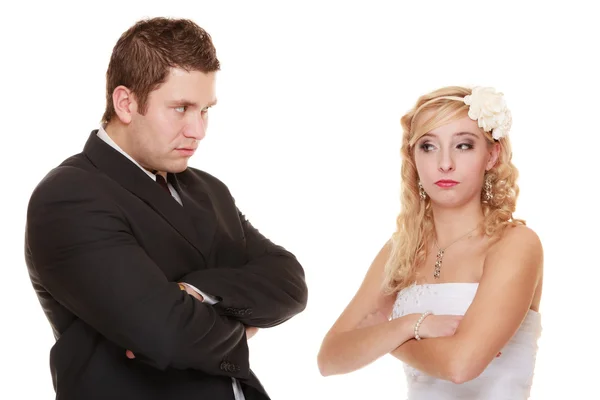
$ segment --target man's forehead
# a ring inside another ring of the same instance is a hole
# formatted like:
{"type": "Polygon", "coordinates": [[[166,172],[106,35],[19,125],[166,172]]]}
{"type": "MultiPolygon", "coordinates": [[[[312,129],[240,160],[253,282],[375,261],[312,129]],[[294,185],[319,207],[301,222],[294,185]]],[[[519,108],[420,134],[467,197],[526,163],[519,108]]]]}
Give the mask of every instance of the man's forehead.
{"type": "Polygon", "coordinates": [[[154,97],[160,97],[165,101],[187,103],[182,105],[189,105],[202,103],[203,106],[216,104],[215,78],[214,73],[206,73],[199,71],[192,71],[188,72],[180,69],[172,69],[165,81],[150,94],[154,97]]]}

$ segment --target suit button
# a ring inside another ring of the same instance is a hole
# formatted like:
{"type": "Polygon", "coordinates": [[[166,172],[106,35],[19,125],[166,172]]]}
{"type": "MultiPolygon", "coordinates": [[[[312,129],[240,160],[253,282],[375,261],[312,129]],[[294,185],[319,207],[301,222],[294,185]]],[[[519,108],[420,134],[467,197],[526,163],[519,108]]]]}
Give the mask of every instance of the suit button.
{"type": "Polygon", "coordinates": [[[220,365],[220,369],[224,371],[232,373],[234,372],[238,372],[240,371],[240,367],[238,365],[225,361],[223,361],[220,365]]]}
{"type": "Polygon", "coordinates": [[[225,371],[229,371],[229,368],[230,364],[228,362],[224,361],[220,364],[220,369],[225,371]]]}

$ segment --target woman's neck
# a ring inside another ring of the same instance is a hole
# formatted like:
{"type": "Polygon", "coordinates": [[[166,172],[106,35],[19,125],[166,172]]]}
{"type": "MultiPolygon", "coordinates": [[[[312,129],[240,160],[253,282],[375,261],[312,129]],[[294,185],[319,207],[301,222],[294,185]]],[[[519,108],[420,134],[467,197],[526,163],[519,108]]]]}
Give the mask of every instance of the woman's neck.
{"type": "Polygon", "coordinates": [[[483,212],[479,199],[475,199],[478,200],[469,203],[459,208],[445,208],[437,207],[432,204],[433,217],[435,229],[435,237],[439,247],[443,248],[462,236],[479,227],[484,218],[483,212]]]}

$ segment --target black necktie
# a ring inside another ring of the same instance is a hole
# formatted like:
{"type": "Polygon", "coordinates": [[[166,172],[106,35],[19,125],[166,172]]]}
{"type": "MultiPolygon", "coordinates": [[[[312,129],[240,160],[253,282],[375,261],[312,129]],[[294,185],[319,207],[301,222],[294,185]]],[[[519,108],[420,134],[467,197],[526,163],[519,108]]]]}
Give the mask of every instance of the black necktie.
{"type": "Polygon", "coordinates": [[[162,175],[157,174],[156,177],[156,181],[171,197],[171,193],[168,187],[168,185],[166,181],[163,177],[162,175]]]}

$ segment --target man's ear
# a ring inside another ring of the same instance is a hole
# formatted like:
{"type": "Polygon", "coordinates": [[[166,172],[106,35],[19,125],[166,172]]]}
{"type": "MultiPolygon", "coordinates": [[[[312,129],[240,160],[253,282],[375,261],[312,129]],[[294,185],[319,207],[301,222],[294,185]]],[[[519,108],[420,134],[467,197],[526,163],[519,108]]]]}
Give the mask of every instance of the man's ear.
{"type": "Polygon", "coordinates": [[[137,111],[137,102],[131,90],[124,86],[120,85],[121,86],[116,87],[113,93],[112,98],[114,107],[116,114],[120,120],[124,124],[129,124],[132,119],[132,114],[137,111]]]}

